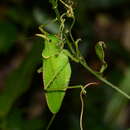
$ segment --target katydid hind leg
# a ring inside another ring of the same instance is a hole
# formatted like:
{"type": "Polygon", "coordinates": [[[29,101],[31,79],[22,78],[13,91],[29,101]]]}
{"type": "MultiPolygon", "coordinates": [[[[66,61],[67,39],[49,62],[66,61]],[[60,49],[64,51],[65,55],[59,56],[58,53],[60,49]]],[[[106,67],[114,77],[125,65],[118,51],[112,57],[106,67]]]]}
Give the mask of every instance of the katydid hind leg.
{"type": "Polygon", "coordinates": [[[45,92],[64,92],[68,89],[76,89],[81,88],[83,91],[83,86],[81,85],[76,85],[74,86],[70,86],[60,89],[50,88],[52,89],[46,90],[44,89],[45,92]]]}

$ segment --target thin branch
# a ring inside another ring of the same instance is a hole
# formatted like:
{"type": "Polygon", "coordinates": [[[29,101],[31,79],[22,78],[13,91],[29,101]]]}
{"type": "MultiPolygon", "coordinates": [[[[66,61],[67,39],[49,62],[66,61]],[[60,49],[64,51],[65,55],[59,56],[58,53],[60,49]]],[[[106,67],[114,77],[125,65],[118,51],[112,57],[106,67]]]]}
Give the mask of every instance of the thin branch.
{"type": "Polygon", "coordinates": [[[130,96],[126,93],[120,89],[116,86],[114,85],[110,82],[104,78],[96,72],[89,67],[86,63],[80,60],[81,61],[79,61],[82,66],[92,74],[98,79],[107,85],[111,87],[124,96],[128,99],[130,99],[130,96]]]}
{"type": "Polygon", "coordinates": [[[47,126],[46,130],[50,130],[49,129],[53,122],[56,116],[56,114],[53,114],[53,115],[50,121],[49,122],[48,126],[47,126]]]}

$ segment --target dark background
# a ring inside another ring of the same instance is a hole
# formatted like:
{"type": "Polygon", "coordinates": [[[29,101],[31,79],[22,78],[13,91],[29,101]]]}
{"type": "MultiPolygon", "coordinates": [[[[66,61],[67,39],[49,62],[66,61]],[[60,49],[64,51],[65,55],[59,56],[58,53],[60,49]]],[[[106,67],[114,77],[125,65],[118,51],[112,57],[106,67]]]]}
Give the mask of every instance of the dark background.
{"type": "MultiPolygon", "coordinates": [[[[46,24],[50,21],[55,18],[55,15],[48,0],[1,0],[0,3],[0,130],[44,130],[46,127],[52,115],[47,108],[43,90],[42,75],[37,73],[37,69],[41,66],[42,57],[41,56],[43,45],[43,40],[35,37],[35,34],[39,32],[38,26],[42,24],[46,24]]],[[[105,42],[107,46],[106,52],[106,60],[108,64],[108,68],[103,75],[114,84],[118,86],[130,95],[130,0],[75,0],[73,7],[75,11],[76,22],[72,32],[75,39],[78,38],[83,38],[80,47],[81,51],[86,59],[87,63],[95,70],[99,70],[101,64],[96,55],[94,49],[94,45],[100,40],[105,42]]],[[[84,97],[85,106],[83,120],[84,130],[127,130],[130,126],[130,105],[128,100],[114,90],[107,86],[102,84],[98,81],[101,84],[97,87],[91,87],[87,89],[87,98],[84,97]]],[[[79,121],[81,105],[79,95],[80,90],[68,90],[61,109],[51,127],[52,130],[80,130],[79,121]]],[[[70,85],[79,84],[85,84],[89,82],[97,81],[97,79],[93,76],[80,65],[79,65],[71,61],[72,67],[72,75],[70,85]]],[[[56,23],[49,23],[46,29],[50,32],[53,33],[57,32],[58,26],[56,23]]],[[[60,11],[64,7],[60,4],[60,11]]]]}

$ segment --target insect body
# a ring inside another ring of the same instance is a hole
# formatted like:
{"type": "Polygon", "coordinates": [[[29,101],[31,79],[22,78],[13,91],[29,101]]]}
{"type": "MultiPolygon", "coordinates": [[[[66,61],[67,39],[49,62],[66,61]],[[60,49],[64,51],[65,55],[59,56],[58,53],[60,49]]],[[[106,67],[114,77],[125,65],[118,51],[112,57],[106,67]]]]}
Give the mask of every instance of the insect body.
{"type": "Polygon", "coordinates": [[[71,68],[69,62],[68,56],[64,53],[64,49],[61,49],[60,42],[61,44],[61,40],[57,37],[53,35],[48,34],[46,37],[46,39],[45,36],[46,35],[38,34],[36,35],[38,36],[45,38],[45,39],[43,53],[42,51],[43,63],[42,69],[43,71],[43,75],[44,89],[46,92],[45,94],[47,102],[49,108],[52,113],[57,113],[59,110],[61,106],[63,99],[65,95],[65,91],[66,90],[70,79],[71,73],[71,68]],[[57,91],[59,90],[64,90],[64,91],[57,91]]]}

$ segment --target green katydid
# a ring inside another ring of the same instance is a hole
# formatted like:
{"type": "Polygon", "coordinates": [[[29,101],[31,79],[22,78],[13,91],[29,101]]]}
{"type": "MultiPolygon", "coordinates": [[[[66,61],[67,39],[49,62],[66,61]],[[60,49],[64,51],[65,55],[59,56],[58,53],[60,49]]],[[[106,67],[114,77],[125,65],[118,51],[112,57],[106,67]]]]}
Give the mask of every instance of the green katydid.
{"type": "Polygon", "coordinates": [[[90,85],[94,85],[95,83],[86,84],[84,88],[82,85],[72,86],[74,87],[68,87],[71,74],[71,69],[69,61],[68,56],[75,61],[78,62],[68,51],[60,47],[63,47],[62,42],[57,36],[53,35],[51,35],[46,32],[40,27],[39,29],[44,33],[42,34],[36,34],[36,35],[45,39],[43,53],[42,51],[43,63],[43,67],[39,69],[39,73],[41,71],[43,71],[43,78],[45,94],[48,106],[50,110],[54,115],[48,125],[47,130],[48,130],[51,124],[52,123],[56,113],[58,112],[61,106],[63,99],[65,95],[65,90],[66,92],[67,88],[71,89],[72,88],[81,88],[80,96],[81,102],[81,106],[80,125],[81,130],[83,130],[82,122],[83,110],[84,102],[83,104],[82,94],[86,94],[85,88],[90,85]]]}
{"type": "MultiPolygon", "coordinates": [[[[43,34],[37,34],[35,35],[45,39],[43,53],[42,51],[43,62],[43,66],[37,71],[39,72],[43,72],[43,78],[45,94],[48,106],[50,110],[54,115],[48,125],[47,130],[48,130],[55,116],[55,115],[59,110],[61,106],[63,99],[65,95],[65,90],[66,92],[67,88],[71,89],[72,88],[81,88],[80,98],[81,96],[82,98],[82,93],[85,94],[86,92],[83,86],[79,85],[71,87],[68,87],[71,74],[71,69],[68,56],[76,62],[78,62],[78,60],[71,55],[71,53],[65,49],[63,49],[63,41],[57,36],[51,34],[51,35],[46,32],[41,28],[43,27],[39,27],[39,28],[43,34]]],[[[82,129],[83,103],[83,99],[81,99],[82,107],[82,109],[80,119],[80,125],[81,129],[82,129]]]]}
{"type": "MultiPolygon", "coordinates": [[[[73,57],[67,50],[63,49],[63,41],[57,36],[48,34],[48,33],[44,31],[40,28],[40,30],[44,33],[42,34],[37,34],[37,36],[39,36],[45,39],[44,46],[45,44],[42,55],[43,59],[43,65],[42,69],[43,71],[43,75],[44,89],[46,92],[45,94],[48,106],[51,112],[55,115],[59,110],[61,106],[63,99],[65,95],[65,90],[66,92],[67,88],[81,88],[80,98],[81,98],[82,107],[81,111],[80,122],[81,130],[83,129],[82,124],[83,107],[83,103],[82,94],[84,94],[86,93],[85,88],[87,88],[82,86],[72,87],[66,87],[68,86],[71,74],[71,69],[69,61],[68,56],[73,57]]],[[[101,75],[91,69],[86,63],[83,57],[77,57],[75,58],[79,60],[77,61],[81,64],[94,75],[100,80],[102,81],[113,88],[117,91],[122,94],[129,99],[130,99],[130,96],[126,94],[126,93],[119,89],[101,76],[101,75]]],[[[103,49],[105,44],[103,42],[99,42],[95,47],[96,53],[98,57],[102,62],[103,64],[100,70],[100,73],[104,73],[103,72],[107,67],[107,65],[104,59],[104,51],[103,49]]],[[[56,7],[57,7],[57,0],[52,2],[50,1],[53,5],[53,7],[57,15],[57,17],[59,21],[63,27],[61,30],[61,35],[63,32],[64,26],[64,22],[65,20],[61,17],[65,16],[63,14],[60,18],[60,15],[56,7]]],[[[67,13],[68,17],[72,17],[74,20],[73,10],[61,0],[60,1],[68,8],[67,13]]],[[[69,31],[69,34],[72,41],[73,42],[75,43],[76,51],[78,55],[76,56],[80,56],[80,55],[78,48],[78,44],[77,46],[78,41],[76,42],[74,41],[72,36],[71,33],[71,29],[72,28],[73,24],[72,25],[69,31]]],[[[52,122],[54,118],[53,117],[48,126],[49,127],[52,122]]],[[[70,49],[73,53],[73,49],[70,45],[70,49]]],[[[65,40],[67,41],[67,39],[65,36],[65,40]]]]}
{"type": "MultiPolygon", "coordinates": [[[[53,117],[55,117],[55,115],[59,110],[61,106],[65,93],[68,88],[81,88],[80,98],[82,103],[80,121],[80,126],[81,130],[83,129],[82,125],[83,107],[83,103],[82,94],[84,94],[86,93],[85,88],[87,88],[80,85],[72,87],[68,87],[70,78],[71,76],[71,69],[69,61],[69,57],[74,60],[74,61],[79,62],[77,58],[73,57],[66,49],[63,49],[63,42],[59,37],[55,35],[49,34],[46,32],[40,27],[39,29],[44,33],[42,34],[36,34],[36,35],[45,39],[43,52],[42,53],[43,61],[42,72],[43,70],[43,75],[44,89],[46,92],[45,94],[48,106],[50,110],[54,115],[53,117]]],[[[102,60],[104,64],[104,53],[103,50],[102,45],[98,46],[97,44],[96,52],[100,60],[102,60]]],[[[129,98],[128,95],[123,92],[104,79],[100,77],[90,69],[89,69],[92,73],[107,84],[111,86],[124,95],[129,98]]],[[[52,118],[47,128],[48,129],[54,118],[52,118]]]]}
{"type": "Polygon", "coordinates": [[[54,114],[58,112],[61,106],[63,99],[65,95],[65,92],[69,83],[69,82],[71,75],[71,69],[68,57],[68,55],[72,58],[71,54],[66,50],[62,48],[63,46],[63,41],[58,38],[58,36],[53,35],[46,32],[40,27],[39,29],[44,33],[42,34],[36,34],[36,35],[45,39],[43,52],[42,53],[43,61],[43,65],[42,69],[43,71],[43,75],[44,89],[46,92],[45,94],[48,106],[51,112],[54,114]]]}

